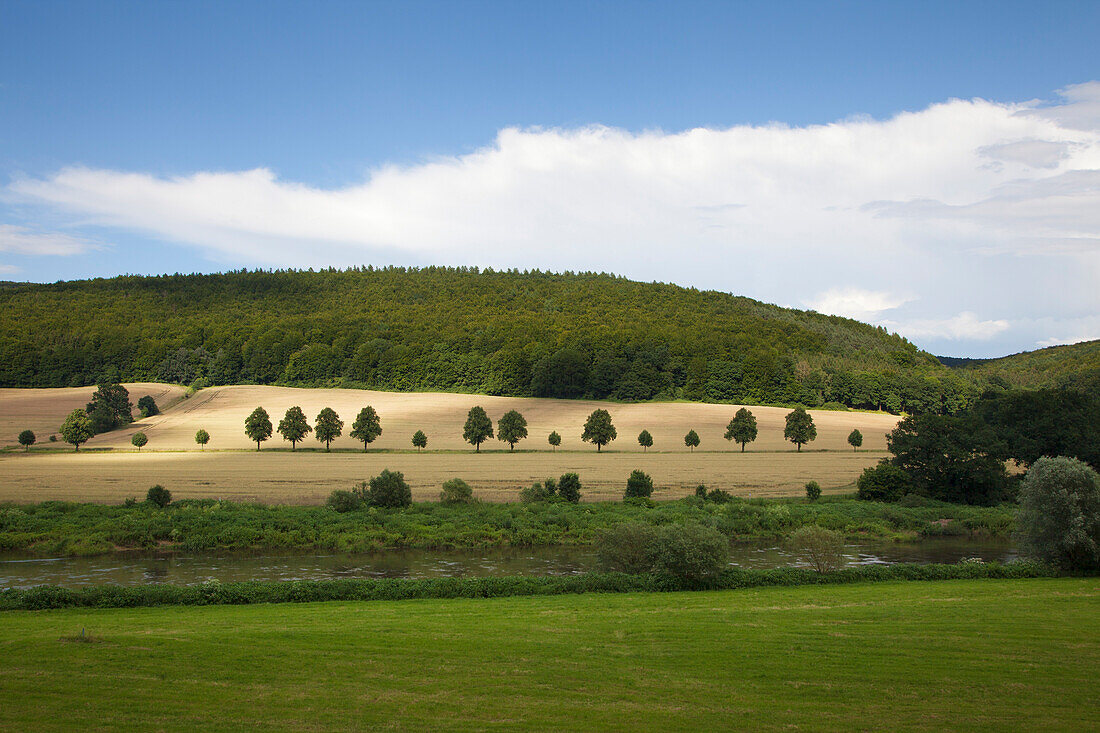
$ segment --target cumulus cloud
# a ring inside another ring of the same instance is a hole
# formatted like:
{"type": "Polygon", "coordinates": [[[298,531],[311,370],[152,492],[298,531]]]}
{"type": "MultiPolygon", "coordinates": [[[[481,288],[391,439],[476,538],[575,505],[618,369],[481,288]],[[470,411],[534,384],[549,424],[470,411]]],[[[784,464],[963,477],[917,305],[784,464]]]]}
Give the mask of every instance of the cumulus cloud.
{"type": "Polygon", "coordinates": [[[822,293],[815,299],[807,303],[809,307],[821,313],[846,317],[864,321],[873,321],[884,311],[895,309],[909,300],[895,296],[888,292],[863,290],[858,288],[832,288],[822,293]]]}
{"type": "Polygon", "coordinates": [[[831,124],[797,127],[778,125],[640,132],[594,126],[572,129],[503,129],[489,146],[469,154],[375,169],[361,183],[330,189],[282,179],[272,170],[202,172],[172,178],[127,171],[67,168],[47,177],[17,179],[6,189],[9,199],[90,225],[114,227],[200,248],[217,261],[249,265],[304,266],[374,262],[429,262],[557,269],[596,269],[727,290],[778,303],[808,302],[818,310],[868,318],[905,306],[893,321],[928,340],[986,339],[1021,319],[1100,310],[1094,279],[1100,272],[1100,82],[1069,86],[1054,103],[952,100],[883,120],[855,117],[831,124]]]}
{"type": "Polygon", "coordinates": [[[93,246],[86,240],[55,232],[36,232],[20,226],[0,224],[0,251],[28,255],[75,255],[86,251],[93,246]]]}

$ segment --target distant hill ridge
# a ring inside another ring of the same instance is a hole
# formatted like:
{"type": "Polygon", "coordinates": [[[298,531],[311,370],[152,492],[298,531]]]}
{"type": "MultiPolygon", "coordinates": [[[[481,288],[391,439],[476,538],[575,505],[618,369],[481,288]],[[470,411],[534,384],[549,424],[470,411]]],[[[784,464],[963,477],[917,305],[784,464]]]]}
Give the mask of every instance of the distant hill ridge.
{"type": "Polygon", "coordinates": [[[364,268],[312,271],[241,271],[204,275],[128,276],[51,284],[3,284],[0,301],[7,315],[0,324],[0,386],[76,386],[104,379],[367,387],[390,390],[444,390],[505,395],[640,400],[659,398],[754,403],[838,404],[852,407],[914,412],[959,410],[973,400],[989,382],[980,370],[950,369],[900,336],[855,320],[771,305],[729,294],[660,283],[641,283],[610,274],[449,268],[364,268]]]}

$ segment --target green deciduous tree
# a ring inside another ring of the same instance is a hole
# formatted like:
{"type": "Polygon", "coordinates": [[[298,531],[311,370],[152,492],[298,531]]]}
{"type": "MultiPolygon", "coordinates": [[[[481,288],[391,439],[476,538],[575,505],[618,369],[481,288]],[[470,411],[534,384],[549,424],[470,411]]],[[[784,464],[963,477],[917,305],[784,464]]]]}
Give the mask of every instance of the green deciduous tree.
{"type": "Polygon", "coordinates": [[[24,430],[18,434],[18,442],[25,448],[25,452],[30,449],[28,448],[36,442],[36,437],[33,431],[29,430],[24,430]]]}
{"type": "Polygon", "coordinates": [[[847,438],[848,444],[852,446],[854,451],[858,449],[863,444],[863,434],[857,429],[853,429],[847,438]]]}
{"type": "Polygon", "coordinates": [[[893,456],[891,463],[904,471],[909,476],[914,492],[928,497],[950,502],[987,505],[1000,502],[1006,497],[1007,476],[1002,456],[1005,448],[993,431],[974,415],[944,416],[927,414],[907,417],[887,436],[887,445],[893,456]]]}
{"type": "Polygon", "coordinates": [[[787,544],[819,573],[831,572],[837,570],[842,566],[844,561],[843,550],[843,534],[814,524],[801,526],[788,537],[787,544]]]}
{"type": "Polygon", "coordinates": [[[561,435],[555,431],[552,431],[548,437],[548,442],[556,452],[556,448],[561,445],[561,435]]]}
{"type": "Polygon", "coordinates": [[[329,407],[326,407],[321,410],[316,419],[315,426],[315,436],[318,441],[325,443],[327,453],[330,449],[331,441],[339,437],[342,433],[344,423],[333,409],[329,407]]]}
{"type": "Polygon", "coordinates": [[[364,452],[369,444],[382,434],[382,430],[379,416],[372,406],[368,406],[361,409],[356,418],[352,426],[351,437],[364,443],[364,452]]]}
{"type": "Polygon", "coordinates": [[[1020,491],[1020,508],[1017,519],[1018,531],[1022,547],[1030,555],[1069,571],[1094,572],[1100,570],[1100,475],[1085,463],[1076,459],[1063,457],[1037,459],[1023,480],[1020,491]]]}
{"type": "Polygon", "coordinates": [[[685,446],[689,447],[693,453],[694,448],[700,446],[700,439],[697,433],[692,428],[685,436],[684,440],[685,446]]]}
{"type": "Polygon", "coordinates": [[[153,397],[149,395],[145,395],[139,399],[137,405],[142,418],[158,415],[160,411],[153,397]]]}
{"type": "Polygon", "coordinates": [[[611,417],[607,410],[597,409],[590,414],[585,423],[581,441],[595,443],[598,452],[607,444],[617,438],[617,432],[612,422],[611,417]]]}
{"type": "Polygon", "coordinates": [[[441,503],[446,504],[467,504],[473,501],[472,489],[465,481],[459,478],[453,478],[443,483],[440,498],[441,503]]]}
{"type": "Polygon", "coordinates": [[[67,417],[59,431],[64,441],[73,445],[76,451],[79,451],[79,445],[85,443],[95,434],[89,417],[86,411],[78,409],[71,412],[67,417]]]}
{"type": "Polygon", "coordinates": [[[570,472],[563,475],[559,478],[558,485],[558,495],[566,501],[573,503],[579,503],[581,496],[581,483],[578,474],[570,472]]]}
{"type": "Polygon", "coordinates": [[[144,432],[136,432],[131,439],[131,443],[139,450],[148,443],[148,438],[144,432]]]}
{"type": "Polygon", "coordinates": [[[653,491],[653,483],[650,476],[640,470],[634,470],[628,478],[624,498],[630,498],[641,497],[646,498],[650,497],[653,491]]]}
{"type": "Polygon", "coordinates": [[[483,408],[478,405],[470,409],[464,428],[463,436],[465,441],[475,446],[475,451],[479,452],[481,443],[488,439],[493,437],[493,427],[490,419],[483,408]]]}
{"type": "Polygon", "coordinates": [[[272,423],[266,410],[262,406],[257,408],[246,418],[245,425],[245,431],[250,440],[256,442],[257,446],[257,451],[259,451],[261,442],[268,440],[271,436],[273,431],[272,423]]]}
{"type": "Polygon", "coordinates": [[[129,392],[119,383],[103,382],[97,386],[97,390],[92,397],[92,401],[87,404],[86,410],[91,420],[93,429],[97,434],[111,430],[128,423],[132,422],[132,404],[129,400],[129,392]]]}
{"type": "Polygon", "coordinates": [[[195,435],[195,442],[200,445],[201,450],[204,450],[205,446],[210,440],[210,436],[208,432],[204,429],[200,428],[195,435]]]}
{"type": "Polygon", "coordinates": [[[799,453],[802,445],[816,439],[817,431],[811,415],[803,407],[797,407],[791,412],[787,414],[784,434],[785,438],[796,445],[799,453]]]}
{"type": "Polygon", "coordinates": [[[291,406],[286,412],[277,429],[284,439],[292,442],[292,452],[296,447],[296,443],[302,440],[312,430],[302,409],[298,406],[291,406]]]}
{"type": "Polygon", "coordinates": [[[426,434],[421,430],[417,430],[412,437],[411,441],[413,446],[417,448],[418,452],[427,446],[428,440],[426,434]]]}
{"type": "Polygon", "coordinates": [[[758,433],[757,421],[752,412],[745,408],[740,408],[727,426],[727,430],[724,437],[727,441],[732,440],[741,445],[741,452],[744,452],[746,444],[756,440],[758,433]]]}
{"type": "Polygon", "coordinates": [[[638,440],[639,445],[643,447],[643,451],[647,452],[648,447],[652,447],[653,443],[653,439],[649,431],[644,429],[639,433],[638,440]]]}
{"type": "Polygon", "coordinates": [[[815,481],[811,481],[805,484],[805,490],[807,498],[810,502],[816,502],[820,497],[822,492],[819,483],[815,481]]]}
{"type": "Polygon", "coordinates": [[[506,413],[498,420],[497,431],[497,438],[500,440],[509,444],[510,450],[514,450],[514,445],[520,440],[528,437],[527,423],[522,414],[515,410],[511,410],[506,413]]]}
{"type": "Polygon", "coordinates": [[[404,479],[403,474],[385,469],[377,476],[370,479],[369,488],[367,495],[369,503],[375,506],[390,508],[400,508],[409,506],[412,502],[411,489],[404,479]]]}
{"type": "Polygon", "coordinates": [[[158,507],[163,508],[168,506],[171,502],[171,492],[161,485],[157,484],[150,488],[147,493],[146,501],[158,507]]]}

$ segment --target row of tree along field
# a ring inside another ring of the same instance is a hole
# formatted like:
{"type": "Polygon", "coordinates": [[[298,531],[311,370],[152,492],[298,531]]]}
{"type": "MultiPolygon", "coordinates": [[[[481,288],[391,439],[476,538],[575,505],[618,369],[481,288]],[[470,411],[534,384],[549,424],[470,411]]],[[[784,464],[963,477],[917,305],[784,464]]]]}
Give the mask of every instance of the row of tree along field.
{"type": "Polygon", "coordinates": [[[589,273],[496,272],[465,268],[365,269],[313,272],[284,271],[118,278],[51,284],[10,284],[0,288],[0,309],[17,316],[0,320],[0,385],[35,387],[77,386],[102,381],[156,380],[187,384],[271,384],[364,387],[398,391],[449,390],[497,395],[633,400],[664,399],[863,408],[913,413],[954,413],[970,405],[987,387],[1006,384],[1004,377],[950,369],[903,338],[858,321],[778,307],[731,295],[589,273]]]}

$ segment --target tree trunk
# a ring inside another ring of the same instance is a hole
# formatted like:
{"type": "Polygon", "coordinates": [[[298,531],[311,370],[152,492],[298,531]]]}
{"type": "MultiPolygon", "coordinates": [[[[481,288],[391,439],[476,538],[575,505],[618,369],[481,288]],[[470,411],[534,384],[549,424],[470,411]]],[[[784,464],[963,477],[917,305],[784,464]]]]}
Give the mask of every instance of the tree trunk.
{"type": "Polygon", "coordinates": [[[743,453],[745,451],[746,443],[741,443],[741,452],[743,453]]]}
{"type": "Polygon", "coordinates": [[[797,448],[797,452],[800,452],[801,447],[801,443],[796,443],[797,448]]]}

